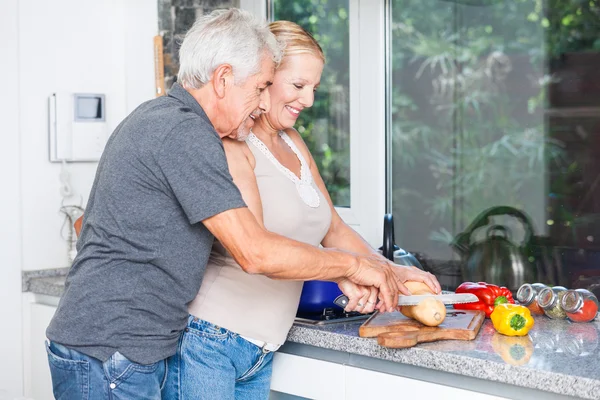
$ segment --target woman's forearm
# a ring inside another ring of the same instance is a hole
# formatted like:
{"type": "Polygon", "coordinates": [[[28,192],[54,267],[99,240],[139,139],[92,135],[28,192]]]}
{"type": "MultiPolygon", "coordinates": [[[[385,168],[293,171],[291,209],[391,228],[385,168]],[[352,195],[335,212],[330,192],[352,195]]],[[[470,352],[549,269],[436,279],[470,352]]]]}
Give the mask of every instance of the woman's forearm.
{"type": "Polygon", "coordinates": [[[375,255],[379,257],[383,257],[379,252],[369,245],[367,241],[363,238],[354,230],[339,218],[339,216],[335,216],[340,219],[332,223],[332,226],[330,230],[323,240],[322,245],[327,248],[335,248],[359,254],[368,255],[375,255]]]}

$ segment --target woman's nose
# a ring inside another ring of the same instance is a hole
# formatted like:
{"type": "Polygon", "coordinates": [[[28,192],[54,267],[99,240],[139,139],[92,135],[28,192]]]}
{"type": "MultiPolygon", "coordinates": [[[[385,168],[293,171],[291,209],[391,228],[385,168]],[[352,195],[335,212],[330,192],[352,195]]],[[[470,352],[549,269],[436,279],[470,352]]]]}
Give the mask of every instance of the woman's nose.
{"type": "Polygon", "coordinates": [[[301,104],[306,108],[308,108],[312,106],[314,102],[314,92],[311,88],[306,88],[300,100],[301,104]]]}
{"type": "Polygon", "coordinates": [[[269,112],[270,108],[270,94],[268,89],[264,90],[263,90],[260,96],[260,100],[259,107],[263,113],[265,113],[269,112]]]}

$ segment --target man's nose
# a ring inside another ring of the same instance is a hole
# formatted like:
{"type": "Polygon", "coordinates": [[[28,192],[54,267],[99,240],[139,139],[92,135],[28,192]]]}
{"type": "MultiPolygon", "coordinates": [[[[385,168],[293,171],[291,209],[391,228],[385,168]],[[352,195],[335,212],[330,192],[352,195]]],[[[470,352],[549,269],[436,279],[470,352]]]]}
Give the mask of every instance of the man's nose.
{"type": "Polygon", "coordinates": [[[260,100],[259,107],[263,113],[267,113],[270,109],[270,94],[268,89],[264,89],[266,90],[263,90],[260,96],[260,100]]]}

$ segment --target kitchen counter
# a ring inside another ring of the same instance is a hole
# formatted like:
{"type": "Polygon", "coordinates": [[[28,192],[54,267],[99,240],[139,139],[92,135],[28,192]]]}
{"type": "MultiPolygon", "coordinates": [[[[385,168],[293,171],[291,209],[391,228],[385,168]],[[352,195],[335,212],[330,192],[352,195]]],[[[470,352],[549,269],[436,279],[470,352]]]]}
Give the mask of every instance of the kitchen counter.
{"type": "Polygon", "coordinates": [[[66,274],[67,275],[70,268],[62,268],[31,271],[24,271],[22,274],[22,291],[37,294],[61,297],[64,291],[66,274]]]}
{"type": "Polygon", "coordinates": [[[515,399],[541,398],[546,399],[562,399],[569,398],[600,399],[600,349],[598,345],[600,334],[600,325],[598,321],[576,324],[565,321],[555,321],[540,315],[535,320],[535,325],[528,336],[518,338],[501,335],[495,331],[490,320],[485,321],[476,339],[472,341],[441,341],[420,344],[410,349],[388,349],[378,345],[375,339],[359,338],[358,329],[362,322],[345,323],[319,327],[294,325],[288,336],[288,341],[280,351],[397,375],[408,377],[515,399]],[[408,365],[421,368],[411,371],[408,365]],[[321,349],[333,350],[328,352],[321,349]]]}
{"type": "MultiPolygon", "coordinates": [[[[496,333],[490,321],[486,320],[475,341],[442,341],[420,344],[413,348],[400,350],[383,348],[373,339],[359,338],[358,329],[363,321],[320,326],[294,325],[281,352],[298,355],[441,384],[516,399],[529,399],[536,397],[546,399],[565,399],[569,396],[587,399],[600,399],[600,321],[576,324],[565,321],[556,321],[542,316],[536,318],[534,327],[528,336],[518,338],[508,337],[496,333]]],[[[68,269],[23,272],[23,290],[43,295],[60,296],[64,290],[64,280],[68,269]]]]}

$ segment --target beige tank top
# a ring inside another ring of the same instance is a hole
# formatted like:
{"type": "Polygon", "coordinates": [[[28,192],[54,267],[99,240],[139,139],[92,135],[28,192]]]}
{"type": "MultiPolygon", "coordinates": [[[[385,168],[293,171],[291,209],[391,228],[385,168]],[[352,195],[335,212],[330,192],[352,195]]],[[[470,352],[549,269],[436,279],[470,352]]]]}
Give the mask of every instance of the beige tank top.
{"type": "MultiPolygon", "coordinates": [[[[303,281],[293,281],[273,280],[261,275],[246,274],[219,242],[215,241],[199,293],[189,306],[189,312],[193,315],[246,337],[278,345],[283,344],[292,325],[298,307],[303,281]]],[[[326,200],[315,184],[306,161],[291,139],[283,132],[279,132],[282,138],[298,156],[301,164],[301,174],[300,179],[277,161],[264,144],[252,133],[248,138],[247,143],[255,158],[256,164],[254,170],[262,202],[264,223],[267,230],[298,241],[318,246],[328,231],[331,220],[331,211],[326,200]]],[[[275,248],[271,250],[275,253],[279,250],[275,248]]]]}

